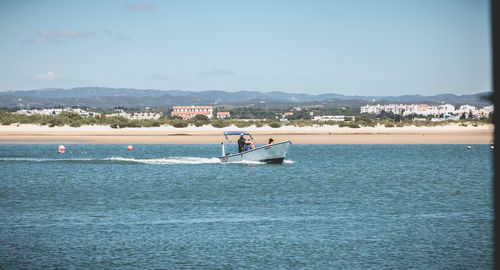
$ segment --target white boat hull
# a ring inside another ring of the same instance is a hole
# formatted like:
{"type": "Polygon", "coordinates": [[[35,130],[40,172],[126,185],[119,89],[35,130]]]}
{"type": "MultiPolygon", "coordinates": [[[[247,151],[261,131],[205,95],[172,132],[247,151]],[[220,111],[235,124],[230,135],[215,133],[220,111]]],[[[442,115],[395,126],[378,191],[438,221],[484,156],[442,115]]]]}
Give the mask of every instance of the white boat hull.
{"type": "Polygon", "coordinates": [[[289,141],[285,141],[270,145],[266,145],[258,147],[254,149],[235,154],[228,154],[224,156],[220,157],[222,162],[231,162],[252,161],[281,164],[286,156],[289,146],[290,148],[291,142],[289,141]]]}

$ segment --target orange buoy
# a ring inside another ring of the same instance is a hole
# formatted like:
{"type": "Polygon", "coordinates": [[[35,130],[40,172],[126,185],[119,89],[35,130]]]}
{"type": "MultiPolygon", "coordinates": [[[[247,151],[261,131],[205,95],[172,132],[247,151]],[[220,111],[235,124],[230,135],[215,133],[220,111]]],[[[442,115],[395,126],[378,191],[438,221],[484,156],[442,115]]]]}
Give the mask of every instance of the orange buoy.
{"type": "Polygon", "coordinates": [[[63,145],[59,145],[58,148],[58,153],[62,154],[65,153],[65,146],[63,145]]]}
{"type": "Polygon", "coordinates": [[[127,148],[127,150],[133,150],[133,146],[132,145],[128,145],[127,148]]]}

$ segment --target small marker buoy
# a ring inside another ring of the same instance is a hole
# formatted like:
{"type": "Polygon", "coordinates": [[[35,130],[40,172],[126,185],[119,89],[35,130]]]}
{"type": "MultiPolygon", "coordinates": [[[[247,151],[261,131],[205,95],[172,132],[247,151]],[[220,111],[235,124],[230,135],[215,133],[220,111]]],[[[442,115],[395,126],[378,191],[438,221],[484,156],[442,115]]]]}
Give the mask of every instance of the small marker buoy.
{"type": "Polygon", "coordinates": [[[59,145],[58,148],[58,153],[62,154],[65,153],[65,146],[63,145],[59,145]]]}
{"type": "Polygon", "coordinates": [[[468,147],[467,145],[467,149],[471,149],[471,148],[470,144],[468,147]]]}
{"type": "Polygon", "coordinates": [[[128,145],[127,148],[127,150],[133,150],[133,146],[132,145],[128,145]]]}

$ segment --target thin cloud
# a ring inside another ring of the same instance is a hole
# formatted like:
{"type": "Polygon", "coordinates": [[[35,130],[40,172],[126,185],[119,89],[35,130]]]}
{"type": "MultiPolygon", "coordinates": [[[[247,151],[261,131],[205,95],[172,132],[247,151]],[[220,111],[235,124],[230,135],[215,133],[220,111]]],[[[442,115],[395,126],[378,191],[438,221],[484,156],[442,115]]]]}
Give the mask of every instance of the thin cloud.
{"type": "Polygon", "coordinates": [[[95,33],[89,32],[69,30],[70,29],[60,29],[56,31],[53,31],[45,29],[36,29],[35,32],[36,36],[29,42],[38,44],[43,43],[62,43],[64,39],[83,38],[89,37],[95,35],[95,33]]]}
{"type": "Polygon", "coordinates": [[[34,82],[38,82],[43,83],[41,82],[61,83],[82,84],[86,84],[91,83],[91,80],[85,78],[79,77],[81,78],[75,77],[68,77],[62,76],[51,71],[47,71],[49,72],[41,73],[37,73],[29,77],[22,78],[22,80],[34,82]]]}
{"type": "Polygon", "coordinates": [[[35,79],[44,81],[48,81],[55,80],[57,78],[54,73],[49,71],[50,72],[39,74],[35,74],[34,77],[35,79]]]}
{"type": "Polygon", "coordinates": [[[198,76],[202,78],[219,77],[231,75],[237,73],[235,72],[230,70],[216,69],[212,69],[210,70],[204,71],[198,74],[198,76]]]}
{"type": "Polygon", "coordinates": [[[106,36],[114,39],[122,41],[127,41],[131,39],[123,33],[114,33],[111,31],[106,29],[104,32],[106,36]]]}
{"type": "Polygon", "coordinates": [[[128,4],[130,5],[126,5],[122,7],[129,10],[138,11],[151,11],[156,9],[156,7],[154,6],[142,4],[128,4]]]}

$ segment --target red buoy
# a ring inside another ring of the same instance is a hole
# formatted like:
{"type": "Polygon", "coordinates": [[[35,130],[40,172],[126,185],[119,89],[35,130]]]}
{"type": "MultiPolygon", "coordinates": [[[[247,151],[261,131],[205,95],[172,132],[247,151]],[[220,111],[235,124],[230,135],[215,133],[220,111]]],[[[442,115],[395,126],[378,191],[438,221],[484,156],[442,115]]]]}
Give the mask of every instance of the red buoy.
{"type": "Polygon", "coordinates": [[[127,148],[127,150],[133,150],[133,146],[132,145],[128,145],[127,148]]]}
{"type": "Polygon", "coordinates": [[[63,145],[59,145],[58,148],[58,153],[62,154],[65,153],[65,146],[63,145]]]}

